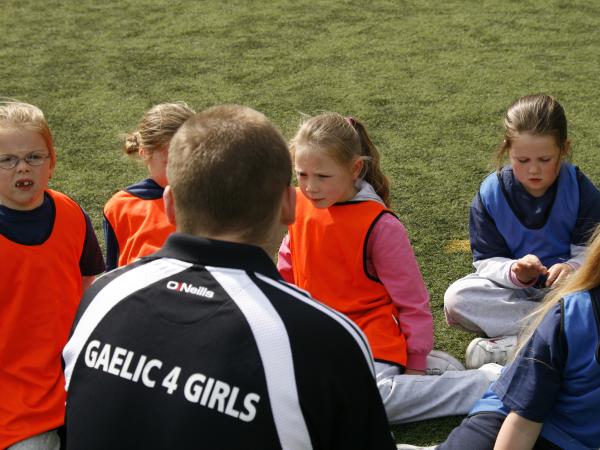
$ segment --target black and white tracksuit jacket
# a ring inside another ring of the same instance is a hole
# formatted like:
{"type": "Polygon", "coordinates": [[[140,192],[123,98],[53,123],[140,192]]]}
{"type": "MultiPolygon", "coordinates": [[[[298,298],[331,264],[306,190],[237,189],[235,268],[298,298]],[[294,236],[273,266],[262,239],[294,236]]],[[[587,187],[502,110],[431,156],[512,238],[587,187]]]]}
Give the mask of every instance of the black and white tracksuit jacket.
{"type": "Polygon", "coordinates": [[[95,282],[82,299],[69,342],[63,352],[67,393],[66,429],[68,450],[121,449],[366,449],[395,449],[373,374],[372,356],[364,336],[350,320],[312,299],[309,295],[282,281],[270,257],[256,246],[209,240],[175,232],[160,251],[126,267],[109,272],[95,282]]]}

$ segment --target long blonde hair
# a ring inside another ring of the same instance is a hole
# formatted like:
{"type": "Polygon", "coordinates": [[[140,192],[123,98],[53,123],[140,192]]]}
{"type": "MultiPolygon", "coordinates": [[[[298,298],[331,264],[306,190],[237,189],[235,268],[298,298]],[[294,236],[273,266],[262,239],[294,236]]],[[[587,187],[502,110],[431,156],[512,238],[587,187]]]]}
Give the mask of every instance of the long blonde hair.
{"type": "Polygon", "coordinates": [[[372,142],[363,123],[352,117],[345,117],[337,113],[327,112],[306,120],[302,123],[298,131],[290,143],[290,148],[293,158],[298,147],[307,147],[328,152],[329,156],[339,163],[345,166],[350,166],[355,160],[363,160],[363,170],[360,177],[372,185],[375,191],[389,208],[390,184],[388,179],[383,173],[380,166],[380,156],[378,150],[372,142]]]}
{"type": "Polygon", "coordinates": [[[572,274],[567,279],[564,283],[553,289],[545,298],[540,307],[529,316],[530,322],[525,328],[519,337],[519,343],[515,355],[519,353],[523,348],[525,344],[531,337],[533,333],[547,314],[561,299],[570,294],[581,291],[588,291],[600,285],[600,224],[596,228],[590,239],[586,252],[586,258],[582,265],[572,274]]]}

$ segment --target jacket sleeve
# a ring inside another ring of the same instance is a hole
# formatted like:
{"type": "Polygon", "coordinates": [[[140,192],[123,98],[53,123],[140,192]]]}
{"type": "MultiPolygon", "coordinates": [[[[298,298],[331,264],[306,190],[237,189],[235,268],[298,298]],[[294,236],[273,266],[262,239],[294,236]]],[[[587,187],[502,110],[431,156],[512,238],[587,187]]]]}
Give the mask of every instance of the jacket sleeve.
{"type": "Polygon", "coordinates": [[[586,246],[580,245],[570,245],[571,257],[565,262],[568,264],[574,269],[578,269],[582,264],[585,258],[586,254],[586,246]]]}
{"type": "Polygon", "coordinates": [[[106,270],[109,271],[114,269],[118,266],[119,252],[119,247],[117,239],[113,228],[105,214],[104,213],[103,220],[103,229],[105,241],[106,251],[106,270]]]}
{"type": "Polygon", "coordinates": [[[88,214],[82,210],[86,221],[86,234],[79,264],[82,276],[94,276],[102,273],[105,269],[105,264],[99,243],[88,214]]]}
{"type": "Polygon", "coordinates": [[[473,264],[477,274],[488,279],[501,286],[514,289],[532,286],[535,282],[525,285],[512,275],[511,268],[515,261],[507,244],[497,227],[495,222],[484,206],[479,191],[473,199],[470,210],[469,225],[470,244],[473,256],[473,264]]]}
{"type": "Polygon", "coordinates": [[[520,282],[512,273],[511,269],[516,260],[508,258],[497,257],[474,261],[473,265],[474,265],[476,272],[479,276],[486,278],[503,287],[515,289],[530,287],[536,283],[537,279],[527,284],[520,282]]]}
{"type": "Polygon", "coordinates": [[[376,223],[367,241],[367,269],[383,283],[398,311],[398,318],[402,332],[406,337],[408,353],[407,368],[417,370],[426,370],[426,357],[433,348],[433,323],[429,303],[429,296],[405,229],[401,222],[391,214],[384,214],[376,223]]]}
{"type": "Polygon", "coordinates": [[[571,243],[575,245],[582,246],[586,244],[597,225],[600,223],[600,192],[588,178],[577,168],[576,173],[579,186],[579,194],[580,201],[578,215],[574,230],[572,236],[571,243]]]}
{"type": "Polygon", "coordinates": [[[473,200],[470,210],[469,227],[470,243],[473,255],[473,261],[477,261],[490,258],[502,257],[503,258],[513,258],[510,250],[503,237],[497,228],[495,221],[489,214],[482,201],[478,192],[473,200]]]}
{"type": "Polygon", "coordinates": [[[286,234],[280,246],[278,254],[277,267],[283,279],[288,282],[293,284],[294,280],[292,266],[292,259],[290,245],[290,241],[289,234],[286,234]]]}

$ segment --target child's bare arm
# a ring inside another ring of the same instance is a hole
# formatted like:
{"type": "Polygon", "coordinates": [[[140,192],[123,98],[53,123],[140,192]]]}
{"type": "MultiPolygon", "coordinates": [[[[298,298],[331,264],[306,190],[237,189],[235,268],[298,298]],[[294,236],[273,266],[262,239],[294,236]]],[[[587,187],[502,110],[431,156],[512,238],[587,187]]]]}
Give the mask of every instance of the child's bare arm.
{"type": "Polygon", "coordinates": [[[543,424],[526,419],[513,412],[511,412],[504,421],[497,438],[494,450],[528,450],[532,449],[540,433],[543,424]]]}

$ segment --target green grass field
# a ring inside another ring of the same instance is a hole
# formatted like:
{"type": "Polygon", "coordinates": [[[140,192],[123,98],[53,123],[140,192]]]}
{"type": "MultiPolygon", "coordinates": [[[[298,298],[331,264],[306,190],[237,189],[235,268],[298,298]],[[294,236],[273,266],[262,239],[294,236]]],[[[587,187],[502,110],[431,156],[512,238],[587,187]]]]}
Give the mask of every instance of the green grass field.
{"type": "MultiPolygon", "coordinates": [[[[436,346],[461,358],[472,335],[447,328],[442,317],[443,294],[449,283],[472,270],[468,253],[447,248],[449,241],[467,239],[468,204],[491,163],[491,155],[501,136],[501,116],[508,104],[523,94],[543,92],[557,96],[567,111],[574,151],[573,159],[592,180],[599,183],[600,113],[598,74],[600,55],[600,3],[579,0],[461,1],[291,1],[184,1],[2,0],[0,12],[0,95],[34,103],[44,110],[54,133],[60,160],[51,186],[73,196],[88,211],[100,237],[102,205],[115,191],[144,177],[144,169],[120,155],[121,134],[133,129],[143,112],[157,102],[183,100],[198,110],[219,103],[238,103],[257,108],[273,120],[291,138],[303,114],[316,114],[327,109],[362,118],[383,155],[384,169],[392,180],[393,207],[406,225],[429,290],[436,324],[436,346]]],[[[429,444],[442,440],[461,418],[451,418],[392,428],[398,442],[429,444]]]]}

